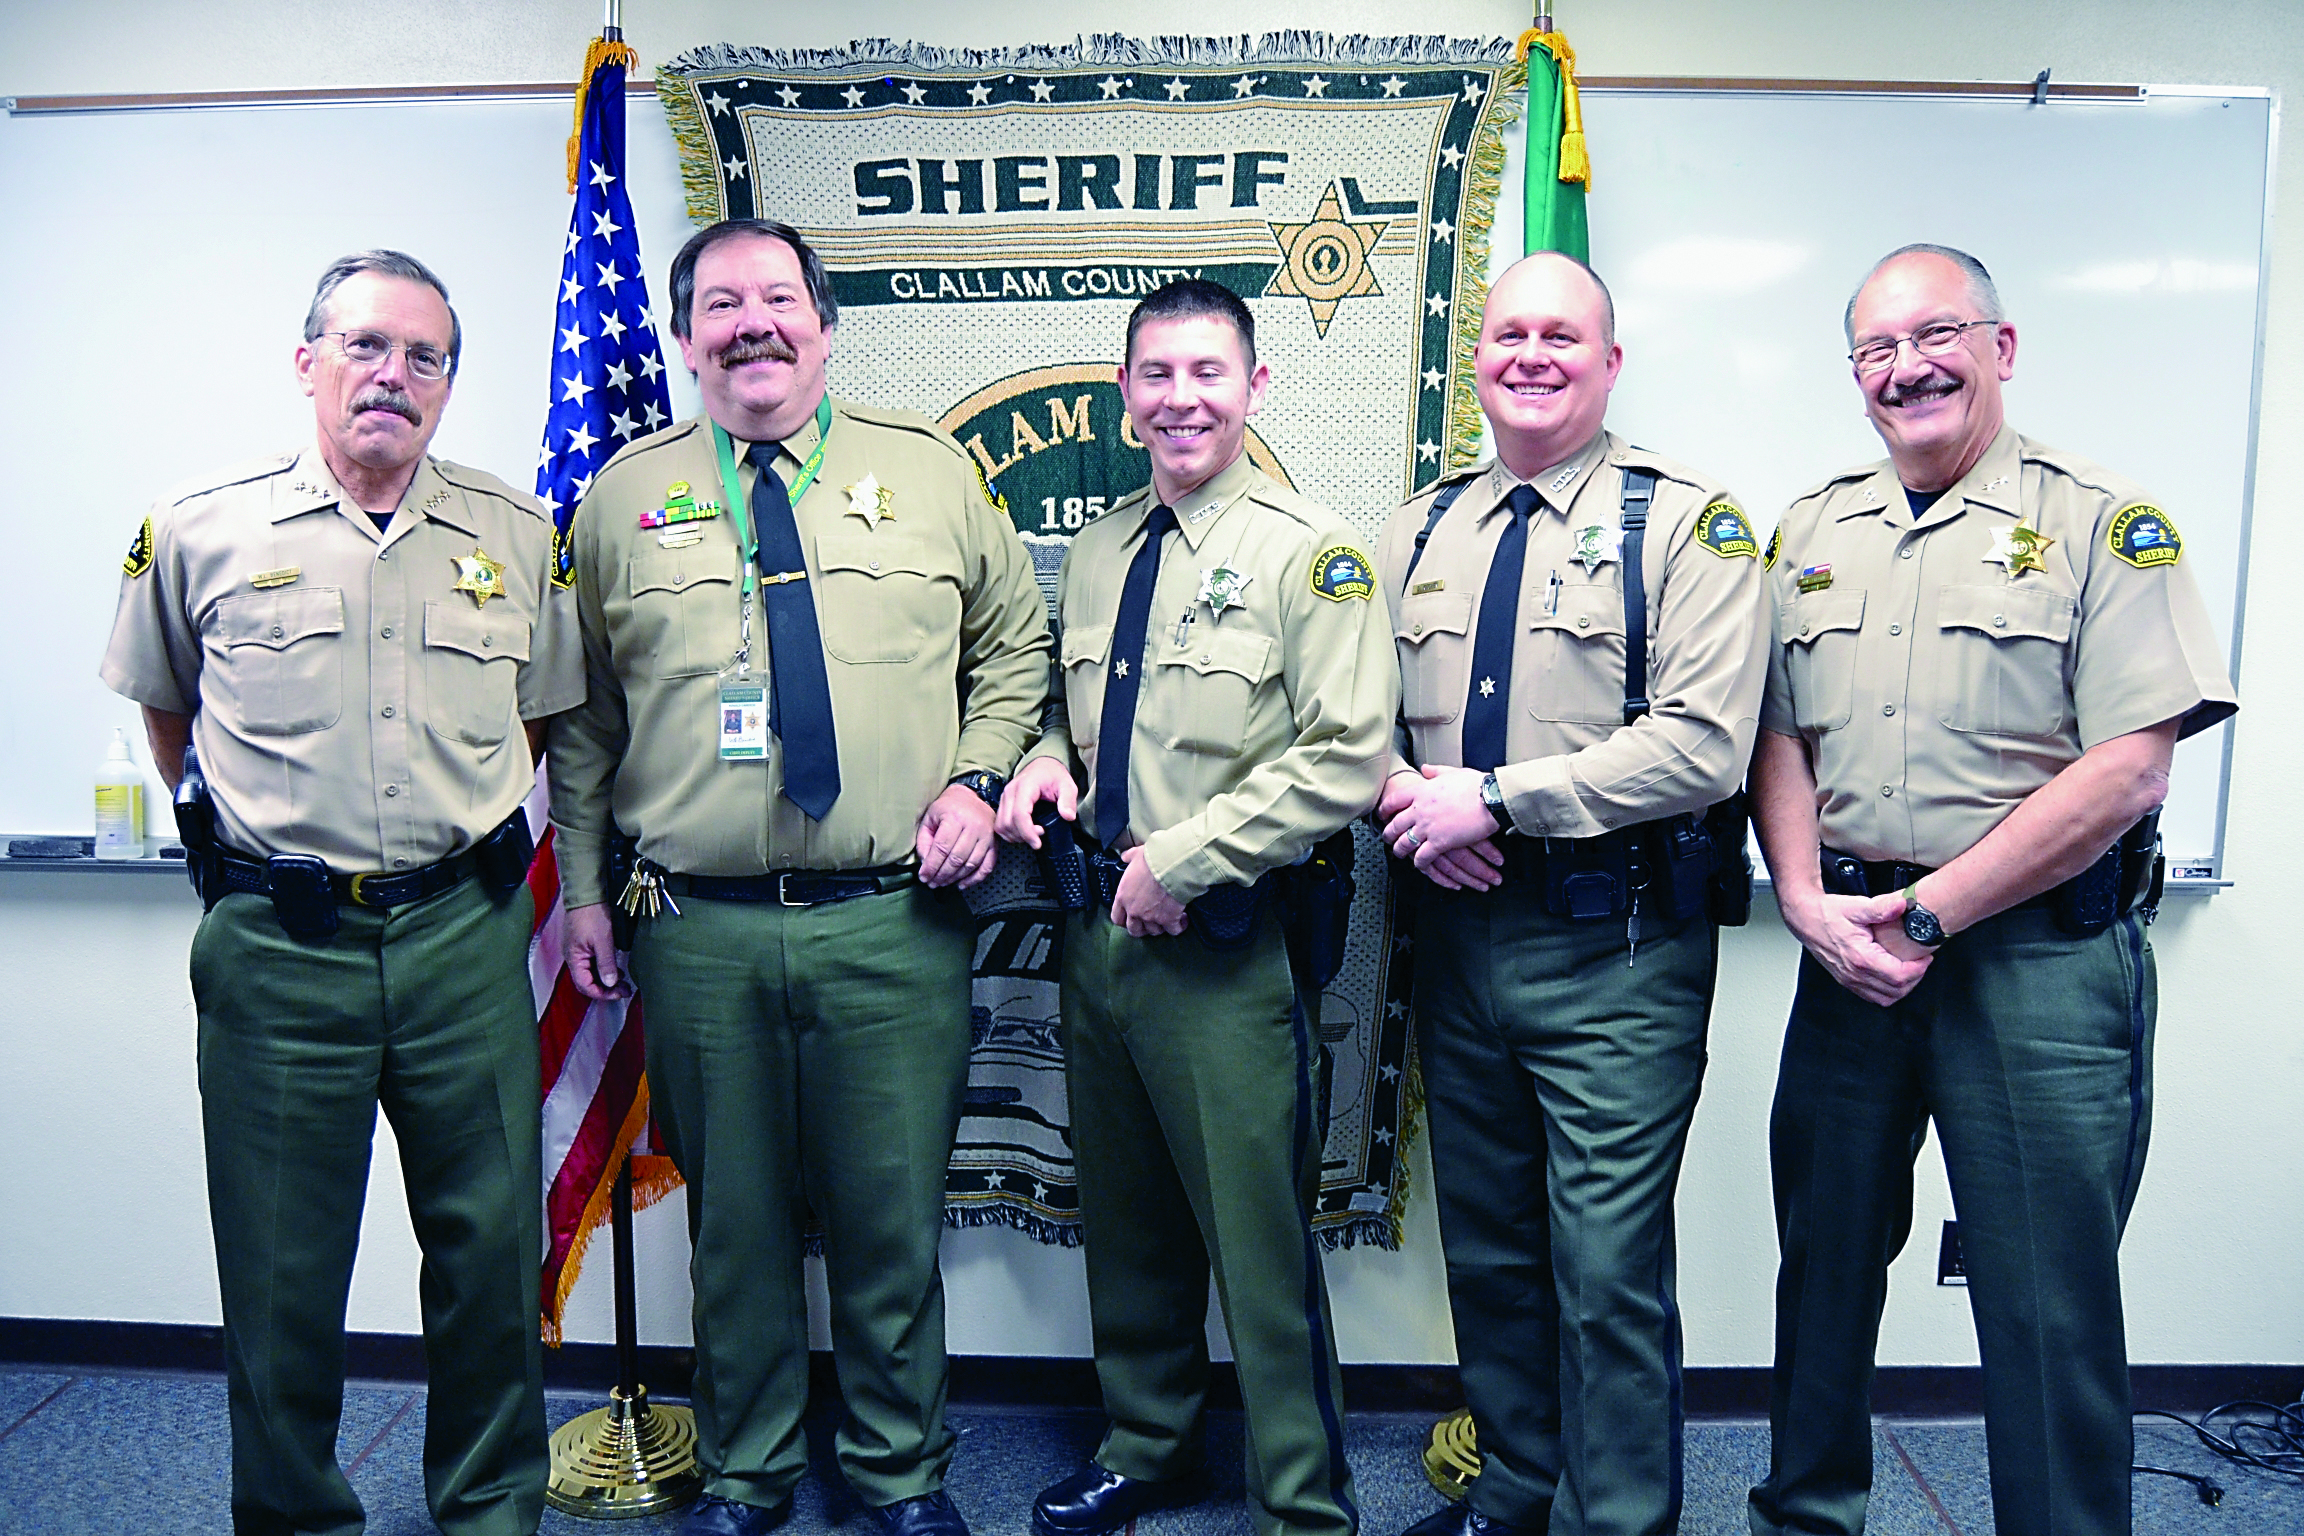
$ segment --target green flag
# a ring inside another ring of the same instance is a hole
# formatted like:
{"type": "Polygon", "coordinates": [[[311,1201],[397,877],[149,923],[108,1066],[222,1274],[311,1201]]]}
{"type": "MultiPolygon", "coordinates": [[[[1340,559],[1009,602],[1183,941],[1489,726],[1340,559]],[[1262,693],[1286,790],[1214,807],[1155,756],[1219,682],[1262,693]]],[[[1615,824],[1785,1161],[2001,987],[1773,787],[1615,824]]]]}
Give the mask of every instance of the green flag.
{"type": "Polygon", "coordinates": [[[1589,260],[1586,192],[1590,174],[1584,141],[1572,50],[1559,32],[1527,33],[1521,39],[1528,65],[1527,148],[1525,158],[1525,253],[1556,251],[1589,260]]]}

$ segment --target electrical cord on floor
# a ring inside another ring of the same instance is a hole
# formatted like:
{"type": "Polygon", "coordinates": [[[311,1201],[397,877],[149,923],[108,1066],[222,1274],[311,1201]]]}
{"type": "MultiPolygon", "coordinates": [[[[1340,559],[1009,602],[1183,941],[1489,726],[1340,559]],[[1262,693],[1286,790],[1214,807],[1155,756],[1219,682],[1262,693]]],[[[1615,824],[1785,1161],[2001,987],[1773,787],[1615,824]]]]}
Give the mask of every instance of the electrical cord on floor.
{"type": "MultiPolygon", "coordinates": [[[[2193,1420],[2165,1410],[2141,1410],[2138,1416],[2165,1418],[2190,1430],[2202,1445],[2226,1460],[2276,1475],[2304,1480],[2304,1401],[2282,1406],[2255,1400],[2239,1400],[2215,1406],[2193,1420]],[[2220,1417],[2230,1417],[2229,1431],[2220,1434],[2210,1425],[2220,1417]]],[[[2227,1491],[2208,1477],[2136,1463],[2131,1472],[2159,1475],[2190,1482],[2204,1505],[2217,1507],[2227,1491]]]]}

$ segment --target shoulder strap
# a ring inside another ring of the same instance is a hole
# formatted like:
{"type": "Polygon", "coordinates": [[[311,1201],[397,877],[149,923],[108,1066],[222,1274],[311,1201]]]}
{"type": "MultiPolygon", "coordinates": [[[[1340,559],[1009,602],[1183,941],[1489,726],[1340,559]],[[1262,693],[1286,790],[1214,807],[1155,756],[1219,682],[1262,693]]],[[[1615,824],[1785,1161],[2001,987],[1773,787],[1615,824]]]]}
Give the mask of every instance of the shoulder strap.
{"type": "Polygon", "coordinates": [[[1631,724],[1647,713],[1646,608],[1643,559],[1644,532],[1658,474],[1651,469],[1627,467],[1623,471],[1620,507],[1622,584],[1625,634],[1624,724],[1631,724]]]}
{"type": "Polygon", "coordinates": [[[1442,487],[1429,508],[1426,522],[1415,538],[1413,550],[1404,578],[1404,590],[1415,569],[1436,526],[1453,503],[1472,483],[1471,478],[1452,482],[1442,487]]]}

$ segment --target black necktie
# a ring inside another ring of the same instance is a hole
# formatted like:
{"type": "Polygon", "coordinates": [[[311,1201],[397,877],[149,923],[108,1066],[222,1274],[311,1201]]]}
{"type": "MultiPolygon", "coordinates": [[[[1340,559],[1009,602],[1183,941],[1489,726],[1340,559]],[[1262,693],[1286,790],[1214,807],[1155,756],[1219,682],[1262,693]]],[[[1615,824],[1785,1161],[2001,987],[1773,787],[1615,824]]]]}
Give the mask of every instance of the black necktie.
{"type": "Polygon", "coordinates": [[[783,749],[783,794],[813,820],[823,821],[840,792],[840,777],[833,718],[818,619],[790,498],[774,469],[777,444],[752,444],[747,455],[759,473],[749,501],[756,535],[763,609],[768,629],[773,722],[783,749]]]}
{"type": "Polygon", "coordinates": [[[1137,697],[1146,655],[1150,609],[1164,536],[1177,527],[1173,510],[1157,505],[1145,520],[1145,540],[1127,570],[1111,640],[1102,707],[1096,780],[1096,837],[1110,851],[1129,827],[1129,755],[1137,697]]]}
{"type": "Polygon", "coordinates": [[[1473,649],[1471,675],[1462,731],[1463,765],[1486,773],[1505,763],[1511,676],[1525,556],[1527,520],[1539,501],[1532,486],[1519,485],[1512,490],[1507,503],[1513,515],[1503,531],[1493,557],[1481,599],[1473,649]]]}

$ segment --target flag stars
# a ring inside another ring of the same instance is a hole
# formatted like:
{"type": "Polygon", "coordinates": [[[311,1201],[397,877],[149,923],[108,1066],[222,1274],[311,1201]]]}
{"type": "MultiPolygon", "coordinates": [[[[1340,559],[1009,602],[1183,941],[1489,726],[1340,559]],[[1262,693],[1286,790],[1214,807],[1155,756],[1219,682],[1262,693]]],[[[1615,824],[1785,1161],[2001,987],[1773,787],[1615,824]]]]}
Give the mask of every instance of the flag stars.
{"type": "Polygon", "coordinates": [[[1443,293],[1436,291],[1427,297],[1426,304],[1428,314],[1433,317],[1446,317],[1451,300],[1443,293]]]}
{"type": "Polygon", "coordinates": [[[1452,170],[1459,167],[1464,157],[1463,149],[1455,145],[1445,145],[1440,152],[1441,160],[1446,167],[1452,170]]]}
{"type": "Polygon", "coordinates": [[[1456,230],[1454,225],[1445,218],[1430,225],[1432,238],[1435,243],[1446,243],[1451,241],[1456,230]]]}
{"type": "Polygon", "coordinates": [[[732,156],[722,164],[729,180],[743,179],[746,175],[747,164],[744,160],[732,156]]]}
{"type": "Polygon", "coordinates": [[[565,305],[572,304],[584,290],[584,285],[579,277],[571,274],[563,277],[560,304],[565,305]]]}
{"type": "Polygon", "coordinates": [[[1169,80],[1165,85],[1165,90],[1169,100],[1184,100],[1189,92],[1189,84],[1180,77],[1169,80]]]}
{"type": "Polygon", "coordinates": [[[620,392],[629,393],[630,379],[630,369],[624,361],[617,361],[610,365],[607,375],[607,387],[613,388],[620,392]]]}
{"type": "Polygon", "coordinates": [[[570,432],[569,447],[568,451],[572,454],[580,454],[588,457],[591,449],[599,441],[590,434],[586,423],[580,421],[570,432]]]}
{"type": "Polygon", "coordinates": [[[660,373],[664,371],[664,366],[659,356],[654,351],[641,355],[640,365],[645,382],[652,386],[660,373]]]}
{"type": "Polygon", "coordinates": [[[1039,102],[1047,102],[1051,100],[1054,90],[1053,84],[1043,78],[1034,81],[1030,87],[1030,92],[1034,101],[1039,102]]]}
{"type": "Polygon", "coordinates": [[[841,97],[851,109],[861,108],[864,100],[864,93],[860,87],[852,84],[840,92],[841,97]]]}
{"type": "Polygon", "coordinates": [[[561,380],[563,391],[562,402],[575,402],[582,409],[586,397],[595,388],[579,374],[561,380]]]}
{"type": "Polygon", "coordinates": [[[1104,99],[1108,100],[1118,98],[1122,91],[1128,88],[1129,83],[1114,76],[1109,75],[1097,83],[1104,99]]]}
{"type": "Polygon", "coordinates": [[[708,107],[715,116],[726,115],[730,104],[729,100],[722,95],[715,89],[705,100],[708,107]]]}
{"type": "Polygon", "coordinates": [[[992,94],[990,88],[980,81],[971,85],[967,93],[971,105],[980,106],[988,104],[992,94]]]}
{"type": "Polygon", "coordinates": [[[1426,369],[1422,375],[1423,388],[1430,390],[1438,390],[1442,388],[1445,382],[1445,374],[1435,366],[1426,369]]]}
{"type": "Polygon", "coordinates": [[[1380,82],[1385,98],[1396,98],[1400,96],[1407,82],[1401,77],[1393,75],[1380,82]]]}
{"type": "Polygon", "coordinates": [[[587,472],[573,481],[571,487],[573,496],[580,500],[588,493],[589,488],[595,477],[596,472],[587,472]]]}
{"type": "Polygon", "coordinates": [[[613,435],[628,442],[639,429],[631,412],[615,412],[611,418],[613,435]]]}
{"type": "Polygon", "coordinates": [[[1467,103],[1477,103],[1482,95],[1483,87],[1476,77],[1467,77],[1461,92],[1461,100],[1467,103]]]}
{"type": "Polygon", "coordinates": [[[783,106],[789,109],[797,107],[800,100],[800,93],[788,84],[779,87],[775,93],[783,106]]]}
{"type": "Polygon", "coordinates": [[[611,341],[620,341],[627,328],[625,324],[613,310],[600,312],[601,334],[603,339],[611,341]]]}
{"type": "Polygon", "coordinates": [[[1330,81],[1315,73],[1302,82],[1306,98],[1324,97],[1330,81]]]}
{"type": "Polygon", "coordinates": [[[594,214],[595,230],[595,238],[612,241],[615,235],[622,232],[624,227],[614,221],[612,212],[604,212],[594,214]]]}
{"type": "Polygon", "coordinates": [[[657,404],[652,401],[645,403],[643,413],[643,424],[651,430],[661,425],[665,419],[664,414],[657,404]]]}
{"type": "Polygon", "coordinates": [[[600,162],[590,162],[590,174],[589,183],[594,189],[604,190],[618,179],[600,162]]]}
{"type": "Polygon", "coordinates": [[[1420,441],[1417,445],[1417,452],[1420,460],[1427,462],[1437,462],[1439,454],[1439,444],[1429,441],[1420,441]]]}
{"type": "Polygon", "coordinates": [[[902,89],[902,93],[908,103],[915,106],[919,105],[925,100],[926,90],[916,81],[906,83],[902,89]]]}
{"type": "Polygon", "coordinates": [[[584,334],[578,326],[573,325],[562,330],[561,351],[576,352],[590,339],[584,334]]]}
{"type": "Polygon", "coordinates": [[[613,295],[622,281],[627,280],[617,271],[615,262],[597,264],[598,283],[613,295]]]}

